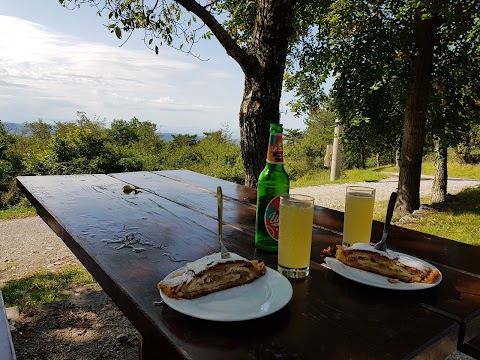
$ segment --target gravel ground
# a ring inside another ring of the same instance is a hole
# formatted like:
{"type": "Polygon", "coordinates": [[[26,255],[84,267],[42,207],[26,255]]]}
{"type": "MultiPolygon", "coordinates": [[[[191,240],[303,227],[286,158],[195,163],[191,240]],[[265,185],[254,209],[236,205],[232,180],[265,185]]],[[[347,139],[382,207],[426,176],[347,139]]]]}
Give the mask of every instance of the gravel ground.
{"type": "MultiPolygon", "coordinates": [[[[138,335],[136,330],[117,307],[103,291],[88,291],[88,287],[73,288],[76,296],[68,300],[50,303],[21,312],[11,323],[11,329],[17,360],[87,360],[100,359],[133,360],[138,359],[137,339],[138,335]]],[[[53,272],[67,265],[82,265],[63,242],[43,221],[39,216],[0,222],[0,288],[8,282],[26,276],[40,269],[47,269],[53,272]]]]}
{"type": "MultiPolygon", "coordinates": [[[[81,293],[80,289],[78,296],[66,301],[48,304],[22,313],[12,325],[12,333],[18,360],[27,359],[119,359],[130,360],[137,359],[136,340],[137,332],[119,310],[103,292],[93,292],[81,293]]],[[[0,221],[0,288],[7,282],[22,277],[42,268],[46,268],[53,271],[69,264],[80,264],[73,254],[40,218],[36,217],[4,221],[0,221]]],[[[292,193],[296,192],[313,196],[317,205],[339,209],[343,208],[346,184],[321,186],[292,189],[292,193]]],[[[378,182],[358,183],[354,185],[376,187],[376,200],[388,200],[391,192],[396,190],[398,178],[394,176],[378,182]]],[[[466,188],[480,186],[480,180],[448,179],[448,193],[455,194],[466,188]]],[[[429,196],[432,183],[431,177],[422,177],[421,188],[421,195],[429,196]]],[[[473,360],[473,358],[456,351],[444,360],[473,360]]]]}
{"type": "Polygon", "coordinates": [[[0,221],[0,286],[3,286],[9,280],[29,274],[42,268],[53,269],[69,264],[74,265],[80,265],[80,263],[73,254],[63,242],[43,221],[39,216],[24,218],[12,220],[0,221]]]}
{"type": "MultiPolygon", "coordinates": [[[[345,188],[349,185],[354,185],[371,187],[376,189],[375,200],[388,200],[392,191],[396,191],[398,186],[398,174],[391,174],[391,177],[377,182],[364,182],[344,184],[337,184],[318,186],[297,188],[291,189],[292,194],[296,192],[312,196],[315,200],[315,204],[334,209],[343,210],[345,199],[345,188]]],[[[456,194],[467,188],[480,187],[480,180],[449,178],[448,183],[447,192],[452,195],[456,194]]],[[[430,196],[433,183],[433,176],[422,176],[420,187],[420,196],[430,196]]]]}

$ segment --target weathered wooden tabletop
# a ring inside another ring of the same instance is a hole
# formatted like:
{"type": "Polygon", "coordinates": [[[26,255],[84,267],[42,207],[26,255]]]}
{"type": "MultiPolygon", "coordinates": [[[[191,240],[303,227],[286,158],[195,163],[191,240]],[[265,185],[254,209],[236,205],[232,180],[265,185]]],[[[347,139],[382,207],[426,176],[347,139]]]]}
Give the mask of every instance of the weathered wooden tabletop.
{"type": "MultiPolygon", "coordinates": [[[[259,319],[229,323],[196,319],[182,314],[166,306],[154,306],[160,297],[156,284],[169,273],[187,262],[218,251],[216,188],[222,186],[224,198],[224,240],[229,250],[251,259],[261,259],[271,268],[276,269],[277,255],[256,250],[254,246],[254,233],[256,190],[229,182],[188,171],[171,171],[122,173],[106,175],[87,175],[19,177],[17,183],[45,221],[63,240],[142,335],[144,358],[233,359],[418,359],[441,359],[480,333],[480,248],[393,226],[389,238],[389,247],[421,258],[434,264],[443,273],[443,281],[434,288],[417,291],[395,291],[366,286],[344,278],[323,266],[322,248],[340,243],[344,213],[316,206],[310,277],[306,281],[293,282],[293,297],[284,308],[275,313],[259,319]],[[122,241],[129,237],[134,238],[145,251],[135,252],[129,247],[118,249],[112,241],[122,241]],[[140,187],[141,192],[125,194],[122,187],[127,184],[140,187]]],[[[372,238],[381,238],[382,223],[374,223],[372,238]]]]}

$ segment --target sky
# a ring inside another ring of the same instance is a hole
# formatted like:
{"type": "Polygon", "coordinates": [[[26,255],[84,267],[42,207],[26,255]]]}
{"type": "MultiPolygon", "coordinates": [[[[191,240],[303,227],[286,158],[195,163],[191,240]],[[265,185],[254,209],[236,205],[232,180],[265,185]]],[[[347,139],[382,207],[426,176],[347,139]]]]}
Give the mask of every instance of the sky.
{"type": "MultiPolygon", "coordinates": [[[[162,132],[200,134],[205,131],[214,131],[228,127],[234,137],[238,137],[238,114],[243,92],[244,76],[238,64],[228,56],[215,38],[197,43],[193,49],[204,61],[166,46],[160,46],[158,56],[144,44],[142,31],[136,31],[128,41],[120,40],[105,27],[105,17],[99,17],[94,9],[86,6],[73,10],[64,9],[57,0],[0,0],[0,121],[20,123],[42,120],[48,123],[77,120],[77,111],[84,111],[89,118],[105,121],[107,126],[115,119],[129,120],[133,117],[157,124],[157,129],[162,132]]],[[[283,93],[281,104],[281,122],[285,128],[305,129],[303,118],[295,118],[286,104],[292,98],[291,94],[283,93]]]]}

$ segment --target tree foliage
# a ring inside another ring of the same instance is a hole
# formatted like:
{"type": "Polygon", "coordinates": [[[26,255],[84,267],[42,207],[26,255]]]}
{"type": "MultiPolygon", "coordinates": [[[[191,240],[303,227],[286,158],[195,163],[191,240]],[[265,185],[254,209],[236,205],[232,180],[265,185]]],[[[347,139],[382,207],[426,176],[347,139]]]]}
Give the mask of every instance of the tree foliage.
{"type": "Polygon", "coordinates": [[[286,131],[284,151],[285,155],[285,167],[291,179],[297,179],[313,171],[323,168],[327,145],[332,143],[333,139],[335,124],[335,114],[324,109],[318,109],[311,112],[305,122],[307,127],[303,132],[293,129],[289,129],[286,131]]]}
{"type": "Polygon", "coordinates": [[[316,20],[317,27],[311,28],[303,35],[291,58],[287,87],[296,91],[299,98],[292,108],[296,111],[304,113],[326,99],[321,85],[328,76],[336,76],[330,95],[331,106],[345,126],[346,149],[358,149],[361,160],[373,152],[384,151],[401,145],[401,162],[399,192],[399,202],[408,212],[419,206],[419,193],[420,171],[425,135],[441,132],[448,145],[460,141],[459,134],[464,134],[478,113],[478,80],[479,57],[479,34],[480,2],[473,0],[450,0],[438,2],[405,0],[401,1],[337,0],[329,3],[328,11],[319,15],[316,20]]]}
{"type": "Polygon", "coordinates": [[[0,208],[3,208],[10,203],[18,201],[18,194],[13,183],[14,179],[18,172],[22,170],[21,155],[15,152],[16,138],[7,132],[0,119],[0,208]]]}
{"type": "Polygon", "coordinates": [[[301,17],[311,16],[312,11],[307,12],[301,11],[306,7],[311,10],[318,2],[314,0],[264,0],[258,1],[242,0],[238,1],[228,0],[213,1],[193,0],[154,1],[120,0],[59,0],[62,5],[68,8],[73,8],[85,4],[96,7],[99,15],[106,14],[107,28],[119,38],[124,38],[124,33],[130,34],[136,29],[143,29],[145,43],[158,54],[159,46],[166,45],[176,48],[189,54],[193,54],[193,46],[198,40],[214,36],[224,48],[227,54],[237,62],[245,76],[243,97],[239,113],[240,141],[246,184],[255,187],[260,173],[265,166],[265,158],[258,148],[267,149],[270,123],[279,123],[280,119],[279,107],[286,59],[289,48],[289,43],[297,38],[296,30],[302,31],[309,21],[302,21],[294,15],[298,5],[301,17]]]}
{"type": "Polygon", "coordinates": [[[106,173],[136,171],[151,171],[169,169],[187,169],[243,184],[244,175],[240,147],[231,137],[228,128],[214,132],[204,133],[204,138],[199,140],[197,135],[182,134],[167,143],[156,130],[156,125],[148,121],[142,121],[135,117],[129,120],[115,119],[108,128],[103,121],[89,118],[85,113],[79,111],[77,120],[56,123],[48,126],[41,120],[24,124],[27,131],[20,135],[9,134],[0,122],[0,208],[12,205],[19,201],[20,195],[14,183],[15,177],[21,175],[45,175],[91,173],[106,173]],[[44,131],[34,131],[31,129],[49,129],[48,137],[44,131]]]}

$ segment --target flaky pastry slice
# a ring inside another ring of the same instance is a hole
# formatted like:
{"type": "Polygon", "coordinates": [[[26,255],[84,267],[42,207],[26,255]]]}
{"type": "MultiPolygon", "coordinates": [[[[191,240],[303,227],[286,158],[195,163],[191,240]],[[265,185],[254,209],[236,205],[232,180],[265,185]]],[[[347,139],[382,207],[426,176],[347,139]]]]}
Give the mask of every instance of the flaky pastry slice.
{"type": "Polygon", "coordinates": [[[424,263],[410,257],[398,255],[387,250],[386,252],[377,250],[371,245],[362,243],[358,243],[346,248],[338,244],[335,256],[336,259],[349,266],[357,268],[409,283],[424,283],[431,284],[440,276],[440,272],[431,268],[424,263]]]}
{"type": "Polygon", "coordinates": [[[182,298],[191,299],[229,288],[249,283],[264,275],[266,271],[266,267],[263,262],[255,260],[248,260],[234,253],[230,253],[230,258],[222,259],[220,253],[214,253],[187,264],[183,267],[170,274],[164,279],[158,283],[158,288],[166,295],[173,298],[182,298]]]}

